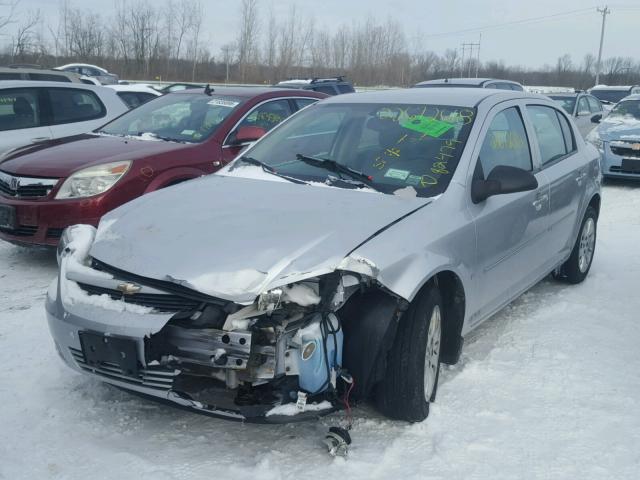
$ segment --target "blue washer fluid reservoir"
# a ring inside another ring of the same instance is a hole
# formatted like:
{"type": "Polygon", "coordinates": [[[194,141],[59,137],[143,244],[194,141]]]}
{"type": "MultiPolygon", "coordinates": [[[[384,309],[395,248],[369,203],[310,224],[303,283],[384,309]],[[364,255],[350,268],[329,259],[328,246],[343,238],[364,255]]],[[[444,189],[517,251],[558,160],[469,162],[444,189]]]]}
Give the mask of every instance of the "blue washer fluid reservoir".
{"type": "MultiPolygon", "coordinates": [[[[299,385],[301,389],[313,394],[326,390],[329,384],[326,359],[322,345],[323,340],[321,326],[322,317],[319,313],[311,323],[297,332],[295,336],[295,342],[301,344],[297,360],[299,368],[299,385]]],[[[329,369],[335,369],[341,365],[342,361],[343,333],[338,320],[334,314],[328,314],[325,321],[332,325],[334,330],[339,330],[334,334],[327,332],[326,344],[327,356],[329,360],[329,369]],[[336,353],[334,362],[334,352],[336,353]]]]}

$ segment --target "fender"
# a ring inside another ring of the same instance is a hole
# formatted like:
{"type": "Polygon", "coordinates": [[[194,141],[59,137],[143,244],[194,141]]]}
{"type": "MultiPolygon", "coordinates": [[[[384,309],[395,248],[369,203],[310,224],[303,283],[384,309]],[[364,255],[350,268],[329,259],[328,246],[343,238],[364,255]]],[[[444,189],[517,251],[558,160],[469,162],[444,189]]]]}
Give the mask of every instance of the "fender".
{"type": "Polygon", "coordinates": [[[153,179],[146,188],[144,193],[148,193],[165,187],[171,184],[199,177],[207,174],[207,172],[202,171],[202,170],[190,167],[179,167],[164,171],[154,178],[153,179]]]}

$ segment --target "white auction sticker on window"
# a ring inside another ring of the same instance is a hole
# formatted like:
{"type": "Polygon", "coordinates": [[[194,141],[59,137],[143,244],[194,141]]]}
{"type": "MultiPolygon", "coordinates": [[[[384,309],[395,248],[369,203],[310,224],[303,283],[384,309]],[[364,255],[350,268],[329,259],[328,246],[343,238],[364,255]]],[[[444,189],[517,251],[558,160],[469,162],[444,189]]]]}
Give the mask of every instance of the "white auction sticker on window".
{"type": "Polygon", "coordinates": [[[207,102],[210,105],[221,106],[231,108],[233,108],[239,104],[239,102],[221,99],[213,99],[207,102]]]}

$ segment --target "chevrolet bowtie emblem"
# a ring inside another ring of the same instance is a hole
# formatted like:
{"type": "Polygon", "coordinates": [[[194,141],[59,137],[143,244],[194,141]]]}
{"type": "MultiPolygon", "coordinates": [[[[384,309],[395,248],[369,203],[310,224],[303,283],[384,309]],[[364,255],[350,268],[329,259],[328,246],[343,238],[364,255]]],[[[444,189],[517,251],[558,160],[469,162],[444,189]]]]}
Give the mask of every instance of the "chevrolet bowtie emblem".
{"type": "Polygon", "coordinates": [[[17,191],[20,185],[20,182],[18,178],[13,177],[10,179],[10,183],[9,185],[11,190],[16,191],[17,191]]]}
{"type": "Polygon", "coordinates": [[[118,284],[117,289],[125,295],[132,295],[137,293],[140,291],[142,287],[133,283],[120,283],[122,284],[118,284]]]}

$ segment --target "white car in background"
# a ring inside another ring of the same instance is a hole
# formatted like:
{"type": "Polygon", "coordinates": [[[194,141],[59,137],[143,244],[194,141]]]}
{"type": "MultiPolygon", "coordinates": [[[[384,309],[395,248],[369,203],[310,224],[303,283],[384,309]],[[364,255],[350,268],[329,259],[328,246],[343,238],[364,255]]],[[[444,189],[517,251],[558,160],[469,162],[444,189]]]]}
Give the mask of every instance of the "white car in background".
{"type": "Polygon", "coordinates": [[[53,139],[85,133],[95,129],[127,111],[128,107],[114,90],[106,87],[72,83],[27,81],[5,81],[0,83],[0,155],[18,147],[53,139]]]}
{"type": "Polygon", "coordinates": [[[138,84],[128,84],[124,85],[109,85],[105,87],[115,90],[123,102],[131,109],[135,108],[159,96],[163,96],[161,92],[145,84],[140,85],[138,84]]]}
{"type": "Polygon", "coordinates": [[[86,77],[91,77],[97,79],[102,85],[118,84],[119,80],[119,77],[103,68],[95,65],[79,63],[73,63],[57,67],[54,69],[69,72],[73,72],[86,77]]]}

